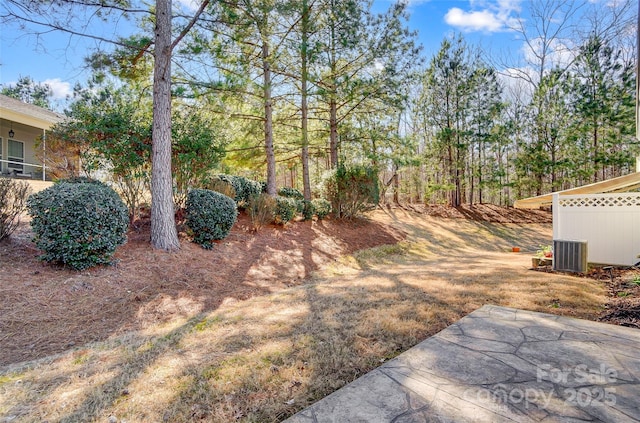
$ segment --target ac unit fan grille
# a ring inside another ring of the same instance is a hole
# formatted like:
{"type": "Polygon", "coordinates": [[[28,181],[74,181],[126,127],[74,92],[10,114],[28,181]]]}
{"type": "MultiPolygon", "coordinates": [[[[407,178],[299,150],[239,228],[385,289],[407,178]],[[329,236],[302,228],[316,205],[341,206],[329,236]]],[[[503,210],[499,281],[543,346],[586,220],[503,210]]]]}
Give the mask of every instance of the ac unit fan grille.
{"type": "Polygon", "coordinates": [[[587,270],[587,241],[581,241],[554,240],[553,261],[553,269],[559,271],[565,271],[581,273],[585,273],[587,270]]]}

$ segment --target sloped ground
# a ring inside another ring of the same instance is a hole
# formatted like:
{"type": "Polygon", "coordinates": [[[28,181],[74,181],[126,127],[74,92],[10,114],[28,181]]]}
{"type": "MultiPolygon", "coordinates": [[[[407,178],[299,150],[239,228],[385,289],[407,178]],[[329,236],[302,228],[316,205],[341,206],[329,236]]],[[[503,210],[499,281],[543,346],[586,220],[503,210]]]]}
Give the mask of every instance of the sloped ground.
{"type": "Polygon", "coordinates": [[[500,223],[443,218],[396,208],[375,211],[369,222],[348,223],[322,222],[296,224],[284,229],[269,228],[254,235],[240,224],[231,237],[210,253],[184,241],[182,252],[172,255],[149,250],[143,228],[119,254],[119,265],[79,274],[38,264],[26,240],[17,252],[8,253],[6,244],[0,245],[3,275],[13,272],[10,284],[3,284],[1,316],[10,315],[1,325],[5,364],[31,357],[32,352],[8,351],[11,335],[32,332],[41,357],[52,342],[60,353],[34,362],[0,367],[0,418],[15,421],[220,421],[280,421],[487,303],[596,320],[607,299],[604,281],[530,271],[531,256],[540,244],[550,244],[551,228],[548,223],[500,223]],[[67,334],[82,330],[87,336],[68,348],[67,334]],[[381,246],[345,256],[339,255],[377,243],[381,246]],[[45,289],[40,286],[55,276],[55,283],[45,289]],[[84,344],[96,332],[98,343],[84,344]],[[512,246],[519,246],[523,252],[511,253],[512,246]],[[5,265],[7,258],[13,259],[13,266],[5,265]],[[43,292],[34,298],[30,291],[43,292]],[[36,276],[39,282],[24,280],[36,276]],[[102,332],[101,325],[112,325],[102,332]]]}
{"type": "Polygon", "coordinates": [[[38,261],[39,252],[30,241],[31,234],[26,224],[11,239],[0,242],[0,365],[39,358],[90,342],[172,320],[214,310],[222,304],[266,294],[299,284],[321,265],[357,250],[396,242],[404,237],[400,232],[371,221],[342,222],[338,221],[297,222],[286,227],[270,226],[254,232],[246,215],[241,215],[228,238],[209,251],[191,243],[182,235],[182,251],[172,254],[152,250],[149,244],[149,221],[137,222],[137,229],[129,233],[128,242],[117,250],[114,265],[77,272],[38,261]]]}
{"type": "Polygon", "coordinates": [[[465,204],[455,208],[443,205],[438,205],[408,204],[403,206],[406,210],[435,217],[458,219],[465,219],[482,222],[503,223],[516,223],[520,224],[529,223],[552,223],[552,215],[549,211],[541,210],[530,210],[509,208],[488,204],[469,205],[465,204]]]}

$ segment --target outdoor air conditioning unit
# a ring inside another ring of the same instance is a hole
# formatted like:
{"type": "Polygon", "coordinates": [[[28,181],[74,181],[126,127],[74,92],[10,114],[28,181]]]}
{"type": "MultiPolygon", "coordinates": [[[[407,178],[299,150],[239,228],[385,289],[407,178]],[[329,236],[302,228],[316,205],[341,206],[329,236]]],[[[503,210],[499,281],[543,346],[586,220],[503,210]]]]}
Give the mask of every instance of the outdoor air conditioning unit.
{"type": "Polygon", "coordinates": [[[553,269],[559,271],[565,271],[583,273],[587,272],[587,241],[553,240],[553,269]]]}

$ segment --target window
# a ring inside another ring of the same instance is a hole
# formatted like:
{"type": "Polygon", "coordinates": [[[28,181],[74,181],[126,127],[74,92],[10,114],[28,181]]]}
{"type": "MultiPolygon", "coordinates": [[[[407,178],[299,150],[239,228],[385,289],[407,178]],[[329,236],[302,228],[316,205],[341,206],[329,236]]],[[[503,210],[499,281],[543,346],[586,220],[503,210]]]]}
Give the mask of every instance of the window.
{"type": "Polygon", "coordinates": [[[8,164],[8,168],[11,172],[14,170],[21,173],[24,171],[24,166],[17,163],[24,163],[24,143],[20,141],[8,140],[8,151],[7,158],[10,163],[8,164]]]}

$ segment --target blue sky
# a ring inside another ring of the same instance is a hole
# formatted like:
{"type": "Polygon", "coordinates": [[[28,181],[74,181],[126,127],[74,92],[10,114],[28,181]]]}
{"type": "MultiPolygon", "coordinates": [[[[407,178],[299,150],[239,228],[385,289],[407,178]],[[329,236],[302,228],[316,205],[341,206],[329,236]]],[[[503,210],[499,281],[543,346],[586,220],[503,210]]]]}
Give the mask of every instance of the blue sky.
{"type": "MultiPolygon", "coordinates": [[[[443,37],[457,32],[462,33],[469,44],[480,45],[493,52],[509,52],[513,55],[518,55],[522,48],[522,42],[517,40],[517,34],[508,29],[516,22],[518,16],[526,17],[529,2],[538,0],[407,0],[411,14],[410,27],[418,31],[419,40],[424,46],[424,53],[428,59],[438,50],[443,37]]],[[[1,32],[0,69],[0,84],[11,84],[21,76],[29,76],[39,82],[45,82],[52,86],[56,97],[61,98],[70,93],[75,81],[84,83],[89,75],[82,70],[83,60],[89,49],[97,45],[94,41],[55,32],[43,35],[37,39],[15,27],[5,26],[1,32]]],[[[374,0],[374,11],[383,11],[389,7],[391,0],[374,0]]],[[[127,31],[128,24],[120,23],[120,31],[127,31]]],[[[113,32],[112,26],[102,30],[113,32]]],[[[173,0],[186,2],[191,0],[173,0]]],[[[602,0],[587,0],[591,2],[602,0]]]]}
{"type": "MultiPolygon", "coordinates": [[[[462,33],[467,41],[471,44],[493,45],[498,48],[519,49],[520,45],[515,40],[515,35],[509,28],[515,26],[515,21],[521,12],[524,16],[526,12],[527,1],[519,0],[408,0],[411,17],[409,24],[411,28],[418,31],[419,40],[423,45],[428,58],[438,50],[444,37],[453,33],[462,33]]],[[[375,10],[383,10],[389,6],[391,0],[375,0],[375,10]]]]}

